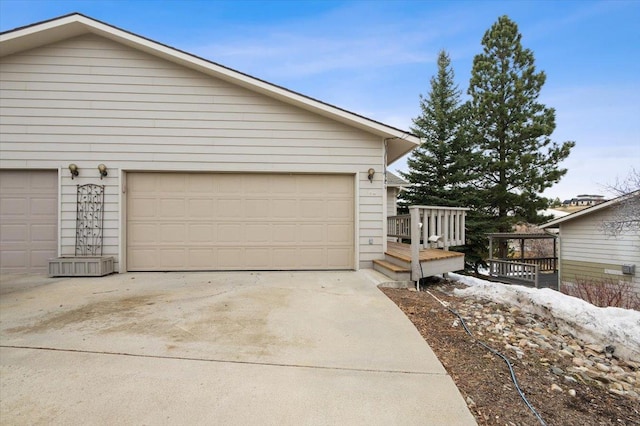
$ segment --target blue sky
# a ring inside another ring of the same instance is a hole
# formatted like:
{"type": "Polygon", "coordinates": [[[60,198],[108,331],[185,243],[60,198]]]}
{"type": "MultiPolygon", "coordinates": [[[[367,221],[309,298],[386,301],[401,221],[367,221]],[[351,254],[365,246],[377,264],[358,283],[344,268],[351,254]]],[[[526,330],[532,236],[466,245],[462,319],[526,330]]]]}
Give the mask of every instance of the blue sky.
{"type": "MultiPolygon", "coordinates": [[[[628,175],[632,167],[640,170],[640,8],[640,1],[316,1],[137,1],[115,0],[108,1],[0,0],[0,32],[73,12],[78,12],[301,93],[403,129],[408,129],[419,112],[419,95],[428,93],[430,78],[435,74],[437,53],[441,48],[449,51],[459,87],[466,95],[473,57],[482,51],[481,37],[500,15],[506,14],[517,23],[523,36],[523,45],[534,51],[537,68],[548,75],[539,100],[556,110],[557,127],[552,137],[555,141],[575,140],[577,144],[571,155],[562,165],[570,170],[560,183],[545,192],[546,196],[566,199],[582,193],[608,194],[605,187],[628,175]]],[[[390,170],[407,170],[403,159],[391,165],[390,170]]]]}

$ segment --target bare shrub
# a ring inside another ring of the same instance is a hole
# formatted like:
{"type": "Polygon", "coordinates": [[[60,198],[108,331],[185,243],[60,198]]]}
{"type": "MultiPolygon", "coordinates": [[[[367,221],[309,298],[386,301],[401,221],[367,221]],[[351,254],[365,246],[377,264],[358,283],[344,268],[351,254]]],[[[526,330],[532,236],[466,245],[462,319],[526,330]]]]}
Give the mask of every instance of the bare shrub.
{"type": "Polygon", "coordinates": [[[628,309],[640,310],[640,295],[630,281],[607,279],[595,280],[582,277],[576,277],[575,283],[569,284],[563,283],[560,288],[561,292],[568,295],[580,298],[596,306],[603,307],[618,307],[628,309]]]}

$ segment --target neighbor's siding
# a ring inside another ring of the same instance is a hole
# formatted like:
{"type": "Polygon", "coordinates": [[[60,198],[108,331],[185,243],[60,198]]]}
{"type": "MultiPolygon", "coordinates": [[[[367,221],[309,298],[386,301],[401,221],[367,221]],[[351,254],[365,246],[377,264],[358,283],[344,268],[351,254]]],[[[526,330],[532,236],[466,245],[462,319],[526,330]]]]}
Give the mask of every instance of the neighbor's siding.
{"type": "Polygon", "coordinates": [[[595,280],[607,279],[631,281],[640,294],[640,235],[627,233],[616,237],[605,235],[601,229],[601,225],[604,221],[611,220],[614,212],[612,207],[560,224],[561,252],[560,264],[561,272],[561,279],[563,283],[574,283],[577,278],[595,280]],[[636,272],[634,276],[620,274],[622,264],[636,264],[636,272]]]}
{"type": "Polygon", "coordinates": [[[182,67],[94,35],[86,35],[23,53],[0,58],[0,167],[24,169],[39,168],[58,168],[62,169],[61,226],[62,255],[72,254],[75,237],[75,184],[92,183],[106,184],[105,207],[104,255],[119,256],[119,170],[251,172],[357,173],[359,226],[356,247],[360,244],[360,267],[371,267],[371,260],[382,256],[383,238],[383,143],[381,138],[211,77],[182,67]],[[71,161],[79,166],[80,177],[72,181],[66,169],[71,161]],[[97,169],[99,162],[107,165],[110,175],[101,182],[97,169]],[[373,183],[368,182],[366,170],[373,166],[377,172],[373,183]]]}

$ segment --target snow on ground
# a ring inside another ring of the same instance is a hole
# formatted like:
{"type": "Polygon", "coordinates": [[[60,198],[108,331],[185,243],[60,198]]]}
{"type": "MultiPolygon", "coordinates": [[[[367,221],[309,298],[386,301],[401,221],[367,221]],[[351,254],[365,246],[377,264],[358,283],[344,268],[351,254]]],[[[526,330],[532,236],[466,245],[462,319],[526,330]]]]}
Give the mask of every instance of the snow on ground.
{"type": "Polygon", "coordinates": [[[615,355],[622,358],[640,361],[640,311],[610,307],[605,308],[597,307],[581,299],[567,295],[551,289],[538,289],[515,285],[497,283],[458,274],[449,274],[450,279],[455,280],[469,287],[455,290],[455,295],[463,297],[472,297],[491,300],[495,302],[516,306],[523,311],[539,315],[543,317],[553,317],[560,329],[568,332],[588,343],[615,346],[615,355]]]}

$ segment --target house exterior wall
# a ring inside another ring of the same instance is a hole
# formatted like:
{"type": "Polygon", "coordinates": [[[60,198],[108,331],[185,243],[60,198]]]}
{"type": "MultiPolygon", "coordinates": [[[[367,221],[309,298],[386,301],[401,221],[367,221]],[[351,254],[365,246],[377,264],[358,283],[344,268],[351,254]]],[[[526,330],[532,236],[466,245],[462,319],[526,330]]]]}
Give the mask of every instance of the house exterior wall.
{"type": "Polygon", "coordinates": [[[576,283],[576,279],[591,280],[618,280],[630,282],[640,295],[640,235],[627,233],[616,237],[605,235],[600,227],[602,223],[611,219],[614,212],[613,208],[607,208],[579,218],[560,224],[560,277],[562,284],[576,283]],[[636,271],[634,275],[622,275],[622,268],[623,264],[636,264],[636,271]]]}
{"type": "Polygon", "coordinates": [[[0,59],[0,168],[25,169],[58,169],[60,174],[60,255],[71,255],[75,252],[76,184],[95,183],[105,185],[104,241],[103,255],[115,256],[118,262],[123,254],[126,171],[328,173],[352,174],[356,176],[355,236],[357,267],[371,267],[371,260],[383,257],[384,187],[384,144],[380,137],[320,116],[94,35],[84,35],[75,38],[0,59]],[[67,169],[69,163],[77,163],[81,174],[72,180],[67,169]],[[108,167],[108,176],[101,181],[96,166],[102,162],[108,167]],[[371,167],[377,170],[373,182],[369,182],[366,171],[371,167]]]}
{"type": "Polygon", "coordinates": [[[399,190],[395,187],[387,187],[387,207],[386,211],[387,217],[397,215],[397,197],[399,190]]]}

